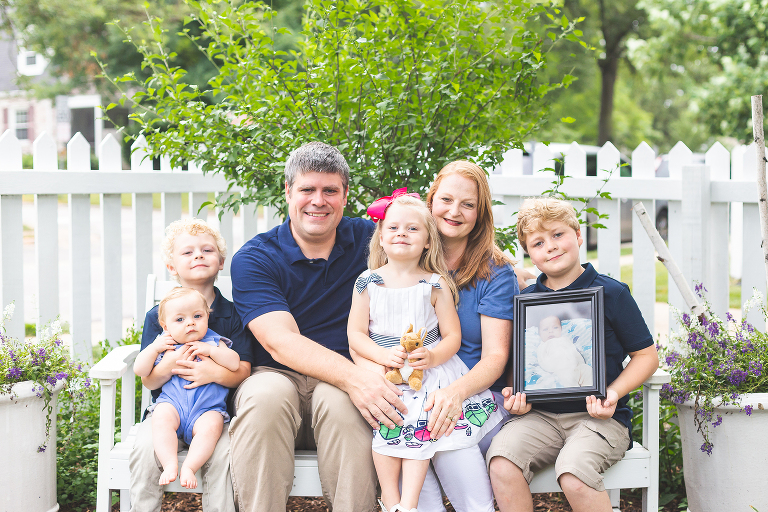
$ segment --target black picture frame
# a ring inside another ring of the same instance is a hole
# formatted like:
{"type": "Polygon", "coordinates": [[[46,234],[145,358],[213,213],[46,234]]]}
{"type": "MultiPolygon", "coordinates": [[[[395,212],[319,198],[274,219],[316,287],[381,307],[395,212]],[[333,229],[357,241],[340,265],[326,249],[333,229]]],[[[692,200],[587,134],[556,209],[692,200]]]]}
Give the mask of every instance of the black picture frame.
{"type": "Polygon", "coordinates": [[[528,402],[537,402],[582,400],[591,395],[604,399],[606,391],[604,325],[604,300],[602,287],[574,290],[521,294],[514,296],[514,320],[512,358],[512,385],[514,392],[524,392],[528,402]],[[581,357],[588,368],[582,366],[577,355],[581,357]],[[572,343],[575,353],[571,351],[568,342],[572,343]],[[547,339],[542,342],[541,330],[547,339]],[[550,343],[547,349],[543,343],[550,343]],[[587,334],[592,337],[587,341],[587,334]]]}

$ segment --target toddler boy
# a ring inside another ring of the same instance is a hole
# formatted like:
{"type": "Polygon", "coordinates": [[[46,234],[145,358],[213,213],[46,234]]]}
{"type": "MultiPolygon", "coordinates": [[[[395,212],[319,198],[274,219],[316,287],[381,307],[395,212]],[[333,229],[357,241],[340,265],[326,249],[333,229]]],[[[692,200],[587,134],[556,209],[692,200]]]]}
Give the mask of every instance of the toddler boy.
{"type": "Polygon", "coordinates": [[[529,483],[536,472],[553,463],[559,483],[574,512],[610,512],[612,508],[602,480],[602,473],[619,460],[631,445],[631,412],[626,395],[645,381],[658,367],[658,358],[652,337],[626,285],[599,273],[589,263],[580,265],[579,248],[583,241],[574,208],[564,201],[551,198],[526,199],[518,213],[518,238],[533,262],[542,273],[534,284],[521,293],[573,290],[599,286],[604,288],[604,314],[607,391],[604,401],[591,395],[584,401],[555,401],[533,405],[526,403],[525,393],[513,394],[511,388],[504,388],[505,408],[514,414],[494,438],[486,456],[495,497],[501,511],[534,511],[529,483]],[[623,370],[622,362],[628,354],[631,360],[623,370]]]}
{"type": "MultiPolygon", "coordinates": [[[[226,243],[218,231],[200,219],[191,218],[173,222],[167,228],[161,247],[162,258],[169,272],[183,287],[195,289],[203,295],[211,310],[208,320],[208,328],[232,341],[232,349],[239,354],[240,362],[238,371],[233,372],[203,356],[200,361],[186,360],[183,349],[167,353],[148,377],[142,379],[143,384],[152,391],[153,401],[160,396],[162,387],[174,374],[192,382],[191,388],[214,382],[228,388],[236,388],[250,373],[252,361],[252,337],[243,327],[231,301],[223,297],[214,284],[218,274],[223,267],[227,252],[226,243]]],[[[131,511],[160,511],[164,489],[158,484],[163,469],[154,452],[152,432],[151,414],[139,426],[135,443],[129,457],[131,476],[131,511]]],[[[229,468],[229,432],[224,428],[209,460],[202,468],[203,512],[234,512],[235,508],[229,468]]],[[[163,331],[158,319],[158,307],[156,306],[146,314],[141,343],[142,350],[149,346],[163,331]]],[[[178,451],[187,446],[183,440],[178,440],[178,451]]]]}

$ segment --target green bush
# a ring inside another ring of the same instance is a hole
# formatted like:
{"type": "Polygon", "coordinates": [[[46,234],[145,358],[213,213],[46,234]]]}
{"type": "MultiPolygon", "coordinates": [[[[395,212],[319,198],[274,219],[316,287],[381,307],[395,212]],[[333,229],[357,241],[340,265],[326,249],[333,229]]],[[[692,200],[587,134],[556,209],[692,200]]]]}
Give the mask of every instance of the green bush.
{"type": "MultiPolygon", "coordinates": [[[[57,498],[60,505],[79,510],[95,506],[96,494],[99,417],[100,406],[99,402],[100,396],[97,386],[92,386],[82,399],[77,400],[77,422],[73,423],[73,404],[67,396],[60,396],[57,423],[57,498]]],[[[114,346],[140,343],[141,331],[129,327],[125,337],[117,342],[114,346]]],[[[113,347],[107,340],[94,350],[95,360],[99,360],[107,354],[113,347]]],[[[136,397],[136,415],[140,406],[141,382],[137,376],[136,397]]],[[[120,438],[120,415],[117,413],[115,424],[116,439],[120,438]]],[[[121,396],[120,390],[121,385],[118,380],[117,405],[119,411],[121,396]]]]}
{"type": "Polygon", "coordinates": [[[148,21],[154,41],[142,41],[126,29],[126,38],[143,57],[142,67],[152,75],[141,82],[134,74],[110,79],[134,108],[131,118],[141,126],[153,156],[165,155],[177,166],[195,160],[205,172],[219,172],[245,192],[221,196],[219,203],[236,211],[241,204],[255,201],[284,206],[283,165],[289,153],[306,141],[320,140],[340,148],[352,169],[347,214],[361,217],[372,200],[406,185],[413,192],[425,192],[435,173],[445,164],[458,158],[469,159],[490,170],[509,147],[518,147],[541,123],[547,112],[545,97],[551,90],[568,86],[575,78],[566,74],[551,83],[544,79],[548,46],[563,39],[582,43],[574,22],[538,0],[470,0],[458,3],[446,0],[307,0],[298,49],[287,52],[276,48],[275,40],[289,29],[277,26],[276,13],[263,2],[186,1],[190,11],[183,33],[218,70],[203,88],[190,84],[187,70],[167,48],[167,25],[154,17],[148,21]]]}

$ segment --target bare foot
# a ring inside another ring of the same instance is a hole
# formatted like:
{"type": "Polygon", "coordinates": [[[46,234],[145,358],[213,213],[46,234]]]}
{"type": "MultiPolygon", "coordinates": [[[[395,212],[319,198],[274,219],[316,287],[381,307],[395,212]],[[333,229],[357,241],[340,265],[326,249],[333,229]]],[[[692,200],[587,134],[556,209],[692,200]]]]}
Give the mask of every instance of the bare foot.
{"type": "Polygon", "coordinates": [[[189,468],[185,466],[182,466],[181,471],[181,475],[180,480],[181,486],[189,489],[193,489],[197,488],[197,481],[194,472],[189,468]]]}
{"type": "Polygon", "coordinates": [[[159,480],[159,485],[166,485],[176,480],[178,473],[178,466],[174,467],[170,467],[166,469],[164,468],[159,480]]]}

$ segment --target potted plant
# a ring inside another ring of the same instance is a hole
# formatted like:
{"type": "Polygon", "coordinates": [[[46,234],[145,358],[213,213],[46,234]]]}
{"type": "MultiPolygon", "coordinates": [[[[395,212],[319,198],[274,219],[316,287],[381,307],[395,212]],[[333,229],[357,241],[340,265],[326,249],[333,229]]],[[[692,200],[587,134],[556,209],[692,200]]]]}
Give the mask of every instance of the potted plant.
{"type": "MultiPolygon", "coordinates": [[[[738,321],[728,312],[725,321],[713,313],[709,303],[704,302],[704,312],[697,317],[678,312],[679,329],[671,336],[668,344],[661,352],[672,376],[672,383],[664,385],[661,396],[677,404],[683,451],[683,466],[689,509],[693,512],[732,510],[768,510],[768,488],[765,484],[765,476],[768,472],[768,451],[764,449],[768,425],[768,335],[756,329],[745,320],[738,321]]],[[[756,293],[744,306],[744,314],[757,307],[768,317],[762,295],[756,293]]],[[[704,286],[699,284],[695,292],[703,299],[704,286]]]]}
{"type": "Polygon", "coordinates": [[[62,391],[70,395],[73,404],[91,384],[82,365],[71,360],[68,349],[59,337],[61,330],[59,322],[54,321],[34,338],[28,341],[6,336],[5,323],[13,314],[14,304],[9,304],[4,310],[0,319],[0,435],[0,479],[5,490],[0,495],[0,509],[49,512],[58,509],[56,497],[56,426],[57,394],[62,391]]]}

